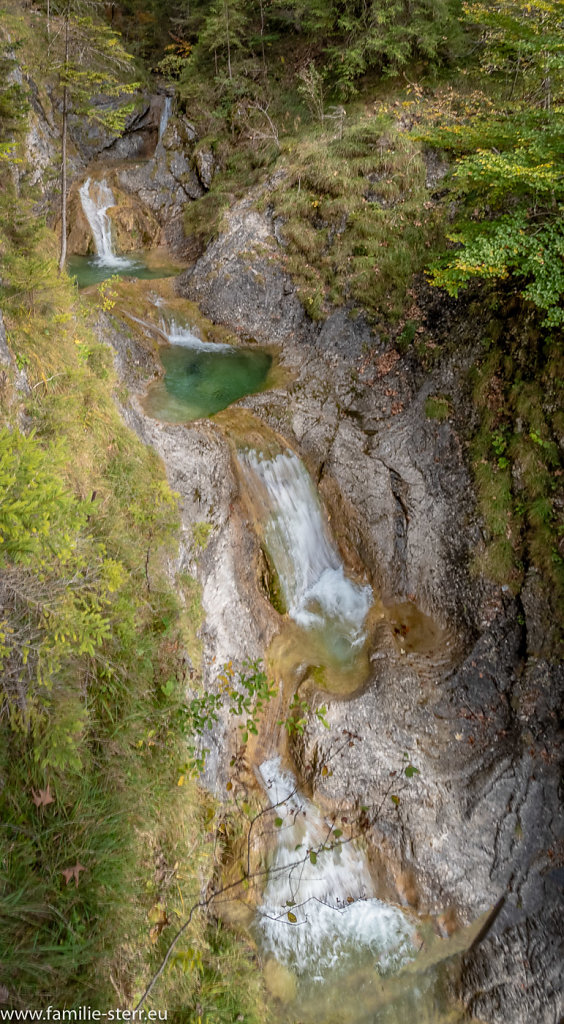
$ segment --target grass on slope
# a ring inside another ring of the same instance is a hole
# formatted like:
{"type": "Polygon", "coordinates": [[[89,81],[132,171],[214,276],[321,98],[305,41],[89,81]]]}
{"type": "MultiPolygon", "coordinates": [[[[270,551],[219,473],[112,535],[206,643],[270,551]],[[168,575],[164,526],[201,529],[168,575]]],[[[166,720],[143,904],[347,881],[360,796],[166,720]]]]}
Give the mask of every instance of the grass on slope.
{"type": "MultiPolygon", "coordinates": [[[[192,579],[172,580],[168,569],[176,546],[177,510],[160,462],[121,422],[112,398],[115,381],[111,355],[89,329],[88,315],[70,279],[56,275],[56,239],[31,211],[32,195],[21,196],[5,174],[0,191],[0,250],[2,258],[2,306],[9,345],[28,380],[23,392],[12,389],[16,370],[8,367],[0,374],[0,481],[3,489],[0,518],[0,664],[2,671],[0,710],[0,1003],[15,1008],[89,1005],[101,1009],[131,1006],[149,979],[180,920],[217,866],[208,839],[214,807],[184,771],[187,756],[183,707],[186,669],[183,650],[198,662],[201,613],[197,583],[192,579]]],[[[199,917],[149,1003],[183,1019],[229,1024],[241,1014],[249,1022],[267,1019],[252,953],[211,920],[199,917]]]]}

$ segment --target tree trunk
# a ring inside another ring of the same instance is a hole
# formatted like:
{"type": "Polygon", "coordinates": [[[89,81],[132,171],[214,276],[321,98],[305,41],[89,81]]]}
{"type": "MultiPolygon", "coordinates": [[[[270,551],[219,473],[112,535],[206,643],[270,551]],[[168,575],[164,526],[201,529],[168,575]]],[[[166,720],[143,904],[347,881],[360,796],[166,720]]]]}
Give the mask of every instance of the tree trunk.
{"type": "Polygon", "coordinates": [[[228,68],[228,75],[230,80],[232,79],[231,58],[230,40],[229,25],[229,13],[228,0],[224,0],[224,8],[226,20],[226,36],[227,46],[228,68]]]}
{"type": "Polygon", "coordinates": [[[265,78],[267,77],[267,72],[265,55],[264,36],[264,11],[263,0],[260,0],[260,20],[261,26],[260,30],[261,44],[262,57],[263,71],[265,78]]]}
{"type": "MultiPolygon", "coordinates": [[[[60,275],[63,271],[66,261],[67,247],[67,133],[68,111],[68,87],[65,80],[63,92],[62,133],[61,176],[61,228],[60,255],[58,269],[60,275]]],[[[68,67],[69,47],[69,18],[67,13],[65,24],[65,75],[68,67]]]]}

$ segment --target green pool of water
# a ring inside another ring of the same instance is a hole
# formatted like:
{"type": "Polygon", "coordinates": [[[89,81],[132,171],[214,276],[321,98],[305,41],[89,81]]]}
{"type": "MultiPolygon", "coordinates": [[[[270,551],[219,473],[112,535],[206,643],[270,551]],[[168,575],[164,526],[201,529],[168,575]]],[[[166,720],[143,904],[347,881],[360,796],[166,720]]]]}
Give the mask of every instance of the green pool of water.
{"type": "Polygon", "coordinates": [[[84,288],[94,284],[98,284],[114,275],[132,277],[142,279],[153,279],[167,277],[178,273],[178,268],[170,266],[149,266],[143,256],[133,256],[125,258],[123,265],[109,265],[98,262],[95,256],[70,256],[67,262],[67,270],[70,276],[75,278],[79,288],[84,288]]]}
{"type": "Polygon", "coordinates": [[[164,378],[157,381],[149,388],[144,404],[146,412],[155,418],[168,422],[185,422],[210,416],[222,410],[245,395],[256,393],[264,389],[272,361],[272,356],[263,350],[210,345],[200,348],[173,345],[161,348],[160,357],[165,370],[164,378]]]}

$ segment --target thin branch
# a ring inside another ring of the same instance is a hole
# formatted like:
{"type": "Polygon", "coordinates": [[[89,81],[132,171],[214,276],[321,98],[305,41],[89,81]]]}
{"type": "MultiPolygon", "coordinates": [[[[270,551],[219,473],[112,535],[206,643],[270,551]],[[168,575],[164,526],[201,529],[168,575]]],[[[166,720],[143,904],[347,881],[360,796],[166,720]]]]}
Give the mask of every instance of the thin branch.
{"type": "MultiPolygon", "coordinates": [[[[169,962],[176,945],[191,923],[194,913],[199,909],[208,909],[215,900],[219,904],[230,902],[238,897],[234,893],[237,888],[267,877],[274,878],[284,874],[291,875],[294,870],[301,867],[303,872],[306,863],[311,862],[311,853],[318,854],[332,850],[336,846],[341,846],[352,842],[363,834],[379,814],[395,783],[391,781],[376,809],[370,817],[365,813],[360,815],[361,827],[345,838],[338,838],[333,845],[328,845],[326,840],[313,849],[308,849],[302,857],[289,864],[261,868],[251,874],[250,869],[249,841],[247,847],[247,870],[242,877],[229,884],[211,892],[209,896],[194,903],[189,912],[189,916],[173,937],[157,970],[134,1008],[135,1012],[142,1007],[169,962]],[[216,899],[228,893],[234,894],[225,899],[216,899]]],[[[295,787],[281,799],[258,812],[249,825],[248,836],[258,820],[290,800],[298,791],[298,783],[295,787]]],[[[346,733],[346,740],[326,759],[329,763],[346,747],[351,744],[351,734],[346,733]]],[[[341,912],[347,908],[331,907],[334,911],[341,912]]],[[[334,825],[329,825],[328,839],[331,835],[334,825]]],[[[294,815],[300,814],[300,809],[296,809],[294,815]]],[[[310,896],[310,900],[323,901],[310,896]]],[[[312,778],[314,774],[313,770],[308,778],[312,778]]],[[[296,922],[288,921],[293,927],[296,922]]]]}
{"type": "Polygon", "coordinates": [[[42,384],[45,384],[54,379],[58,377],[63,376],[68,372],[66,371],[62,371],[57,373],[56,373],[47,378],[42,378],[39,382],[32,386],[31,390],[34,390],[42,384]]]}

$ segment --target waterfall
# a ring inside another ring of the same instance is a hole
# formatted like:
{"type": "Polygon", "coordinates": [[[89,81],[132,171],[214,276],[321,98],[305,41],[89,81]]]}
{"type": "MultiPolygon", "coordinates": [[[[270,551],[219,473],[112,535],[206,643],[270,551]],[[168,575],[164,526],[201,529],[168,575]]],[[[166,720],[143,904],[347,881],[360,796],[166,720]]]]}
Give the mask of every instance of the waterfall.
{"type": "Polygon", "coordinates": [[[359,646],[363,639],[362,628],[372,601],[371,587],[358,585],[346,577],[343,565],[328,532],[314,486],[301,460],[291,452],[282,453],[273,458],[266,458],[251,450],[240,456],[254,501],[265,522],[265,544],[279,577],[281,588],[289,615],[304,627],[326,630],[331,634],[334,653],[346,653],[347,648],[359,646]]]}
{"type": "Polygon", "coordinates": [[[88,177],[79,190],[80,198],[83,210],[91,229],[96,251],[96,264],[118,270],[133,266],[133,261],[117,255],[113,248],[110,219],[107,213],[108,208],[115,205],[114,196],[105,179],[93,182],[88,177]]]}
{"type": "Polygon", "coordinates": [[[280,757],[264,761],[259,770],[271,804],[282,823],[276,830],[277,840],[262,905],[257,912],[256,927],[262,948],[297,973],[322,981],[329,971],[346,967],[352,956],[357,961],[363,954],[372,961],[377,960],[380,974],[397,968],[415,956],[413,925],[399,909],[388,905],[373,896],[373,887],[365,858],[352,841],[341,845],[329,838],[331,829],[313,803],[299,793],[293,775],[281,769],[280,757]],[[309,857],[309,850],[317,851],[326,840],[331,848],[309,857]],[[287,917],[289,912],[293,914],[295,921],[287,917]]]}
{"type": "Polygon", "coordinates": [[[232,346],[223,343],[204,342],[193,332],[191,328],[179,325],[172,319],[167,323],[163,317],[162,324],[162,330],[171,345],[175,345],[190,348],[201,351],[208,351],[212,352],[223,351],[237,352],[232,346]]]}
{"type": "Polygon", "coordinates": [[[162,142],[163,137],[166,130],[172,109],[172,96],[165,95],[164,102],[160,117],[158,139],[157,146],[159,146],[162,142]]]}

